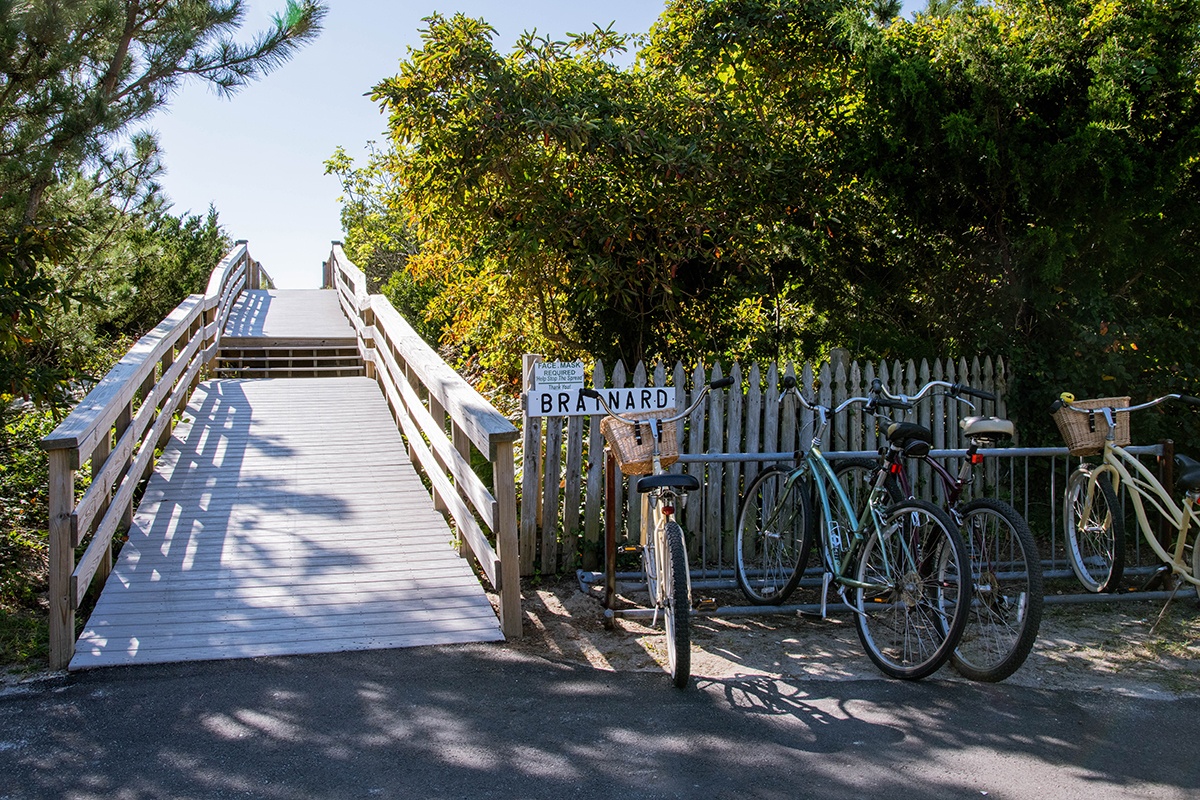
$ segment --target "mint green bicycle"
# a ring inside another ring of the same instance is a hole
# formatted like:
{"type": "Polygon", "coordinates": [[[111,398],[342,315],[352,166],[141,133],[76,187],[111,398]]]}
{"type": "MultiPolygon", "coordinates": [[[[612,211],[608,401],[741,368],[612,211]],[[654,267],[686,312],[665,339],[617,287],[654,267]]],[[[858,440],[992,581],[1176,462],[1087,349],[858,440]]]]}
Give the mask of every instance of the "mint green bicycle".
{"type": "Polygon", "coordinates": [[[821,617],[831,588],[854,614],[859,637],[870,660],[889,677],[912,680],[924,678],[939,669],[954,653],[968,620],[972,594],[970,556],[955,524],[942,509],[925,501],[908,498],[892,504],[884,481],[906,453],[899,445],[889,448],[884,469],[877,470],[864,503],[853,502],[820,448],[831,416],[856,403],[869,404],[870,397],[849,398],[835,409],[808,402],[789,375],[781,401],[790,396],[816,415],[814,436],[808,449],[796,453],[796,467],[770,466],[758,474],[746,488],[737,519],[735,558],[737,581],[750,601],[759,604],[781,604],[800,583],[815,536],[822,568],[821,617]]]}

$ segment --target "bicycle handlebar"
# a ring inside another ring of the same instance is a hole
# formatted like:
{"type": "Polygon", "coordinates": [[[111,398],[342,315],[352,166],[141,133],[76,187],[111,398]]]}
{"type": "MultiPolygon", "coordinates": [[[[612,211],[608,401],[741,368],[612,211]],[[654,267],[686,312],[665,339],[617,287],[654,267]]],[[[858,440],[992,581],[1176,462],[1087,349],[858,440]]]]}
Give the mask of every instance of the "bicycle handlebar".
{"type": "MultiPolygon", "coordinates": [[[[696,410],[709,392],[715,389],[722,389],[733,385],[734,381],[733,377],[725,377],[708,383],[685,410],[671,417],[659,419],[659,423],[665,423],[677,421],[688,416],[696,410]]],[[[604,410],[606,414],[628,424],[632,425],[644,423],[645,419],[633,419],[614,412],[607,404],[600,392],[593,388],[585,387],[580,389],[580,395],[597,400],[604,410]]]]}
{"type": "Polygon", "coordinates": [[[837,414],[854,403],[869,404],[873,401],[868,397],[849,397],[835,408],[831,408],[809,401],[798,388],[795,376],[784,376],[783,383],[783,391],[780,395],[778,402],[781,404],[788,395],[794,395],[806,409],[824,414],[837,414]]]}
{"type": "Polygon", "coordinates": [[[1106,409],[1102,408],[1083,409],[1074,407],[1075,398],[1072,394],[1065,392],[1050,406],[1050,413],[1054,413],[1063,407],[1077,413],[1092,413],[1105,410],[1112,412],[1130,412],[1144,410],[1158,405],[1168,400],[1177,400],[1193,407],[1200,407],[1200,398],[1181,394],[1169,394],[1141,404],[1122,408],[1111,407],[1106,409]]]}
{"type": "Polygon", "coordinates": [[[880,379],[876,378],[872,382],[871,392],[877,406],[888,407],[912,408],[912,404],[922,399],[932,390],[939,387],[944,387],[947,391],[943,393],[970,405],[968,401],[963,400],[960,395],[965,395],[982,400],[997,401],[997,396],[993,393],[971,387],[961,383],[953,383],[937,380],[927,382],[914,396],[907,396],[902,394],[896,395],[889,392],[880,379]]]}

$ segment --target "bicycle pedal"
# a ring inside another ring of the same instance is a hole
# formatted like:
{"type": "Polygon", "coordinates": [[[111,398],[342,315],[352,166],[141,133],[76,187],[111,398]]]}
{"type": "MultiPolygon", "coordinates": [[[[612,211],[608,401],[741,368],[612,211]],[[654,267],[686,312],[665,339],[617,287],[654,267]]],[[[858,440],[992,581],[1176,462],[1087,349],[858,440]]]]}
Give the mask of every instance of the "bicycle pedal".
{"type": "Polygon", "coordinates": [[[642,547],[639,545],[622,545],[617,548],[617,553],[622,555],[637,554],[642,551],[642,547]]]}
{"type": "Polygon", "coordinates": [[[714,611],[717,607],[717,603],[715,598],[709,597],[702,597],[695,600],[693,604],[695,609],[699,611],[714,611]]]}

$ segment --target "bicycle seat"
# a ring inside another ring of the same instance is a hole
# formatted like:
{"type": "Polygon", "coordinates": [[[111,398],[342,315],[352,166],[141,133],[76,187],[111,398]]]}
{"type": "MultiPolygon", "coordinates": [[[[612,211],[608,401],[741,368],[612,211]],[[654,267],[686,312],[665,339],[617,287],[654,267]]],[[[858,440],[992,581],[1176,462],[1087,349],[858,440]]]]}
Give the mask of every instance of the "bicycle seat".
{"type": "Polygon", "coordinates": [[[907,457],[922,458],[928,455],[932,444],[932,431],[916,423],[904,422],[891,423],[887,430],[887,438],[890,444],[902,450],[907,457]]]}
{"type": "Polygon", "coordinates": [[[1176,454],[1174,460],[1181,469],[1176,481],[1178,487],[1186,491],[1200,491],[1200,462],[1186,455],[1176,454]]]}
{"type": "Polygon", "coordinates": [[[977,438],[994,439],[1012,437],[1014,433],[1014,424],[1008,420],[990,416],[970,416],[962,419],[960,423],[964,436],[977,438]]]}
{"type": "Polygon", "coordinates": [[[657,488],[672,487],[685,492],[699,489],[700,483],[696,477],[688,474],[678,474],[664,473],[666,474],[642,476],[636,483],[636,490],[640,493],[647,493],[657,488]]]}

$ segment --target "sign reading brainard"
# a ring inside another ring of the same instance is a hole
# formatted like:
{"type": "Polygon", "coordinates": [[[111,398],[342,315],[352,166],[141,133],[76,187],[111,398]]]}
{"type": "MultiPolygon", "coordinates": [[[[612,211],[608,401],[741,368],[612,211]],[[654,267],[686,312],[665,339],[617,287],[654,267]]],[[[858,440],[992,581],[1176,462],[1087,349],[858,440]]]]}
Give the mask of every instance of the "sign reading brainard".
{"type": "MultiPolygon", "coordinates": [[[[552,416],[579,416],[604,414],[604,409],[597,400],[583,396],[577,387],[573,389],[553,390],[534,389],[526,394],[526,414],[531,417],[552,416]]],[[[622,414],[658,411],[666,411],[665,417],[673,415],[676,407],[674,387],[645,387],[647,388],[599,389],[602,397],[612,411],[622,414]]]]}

